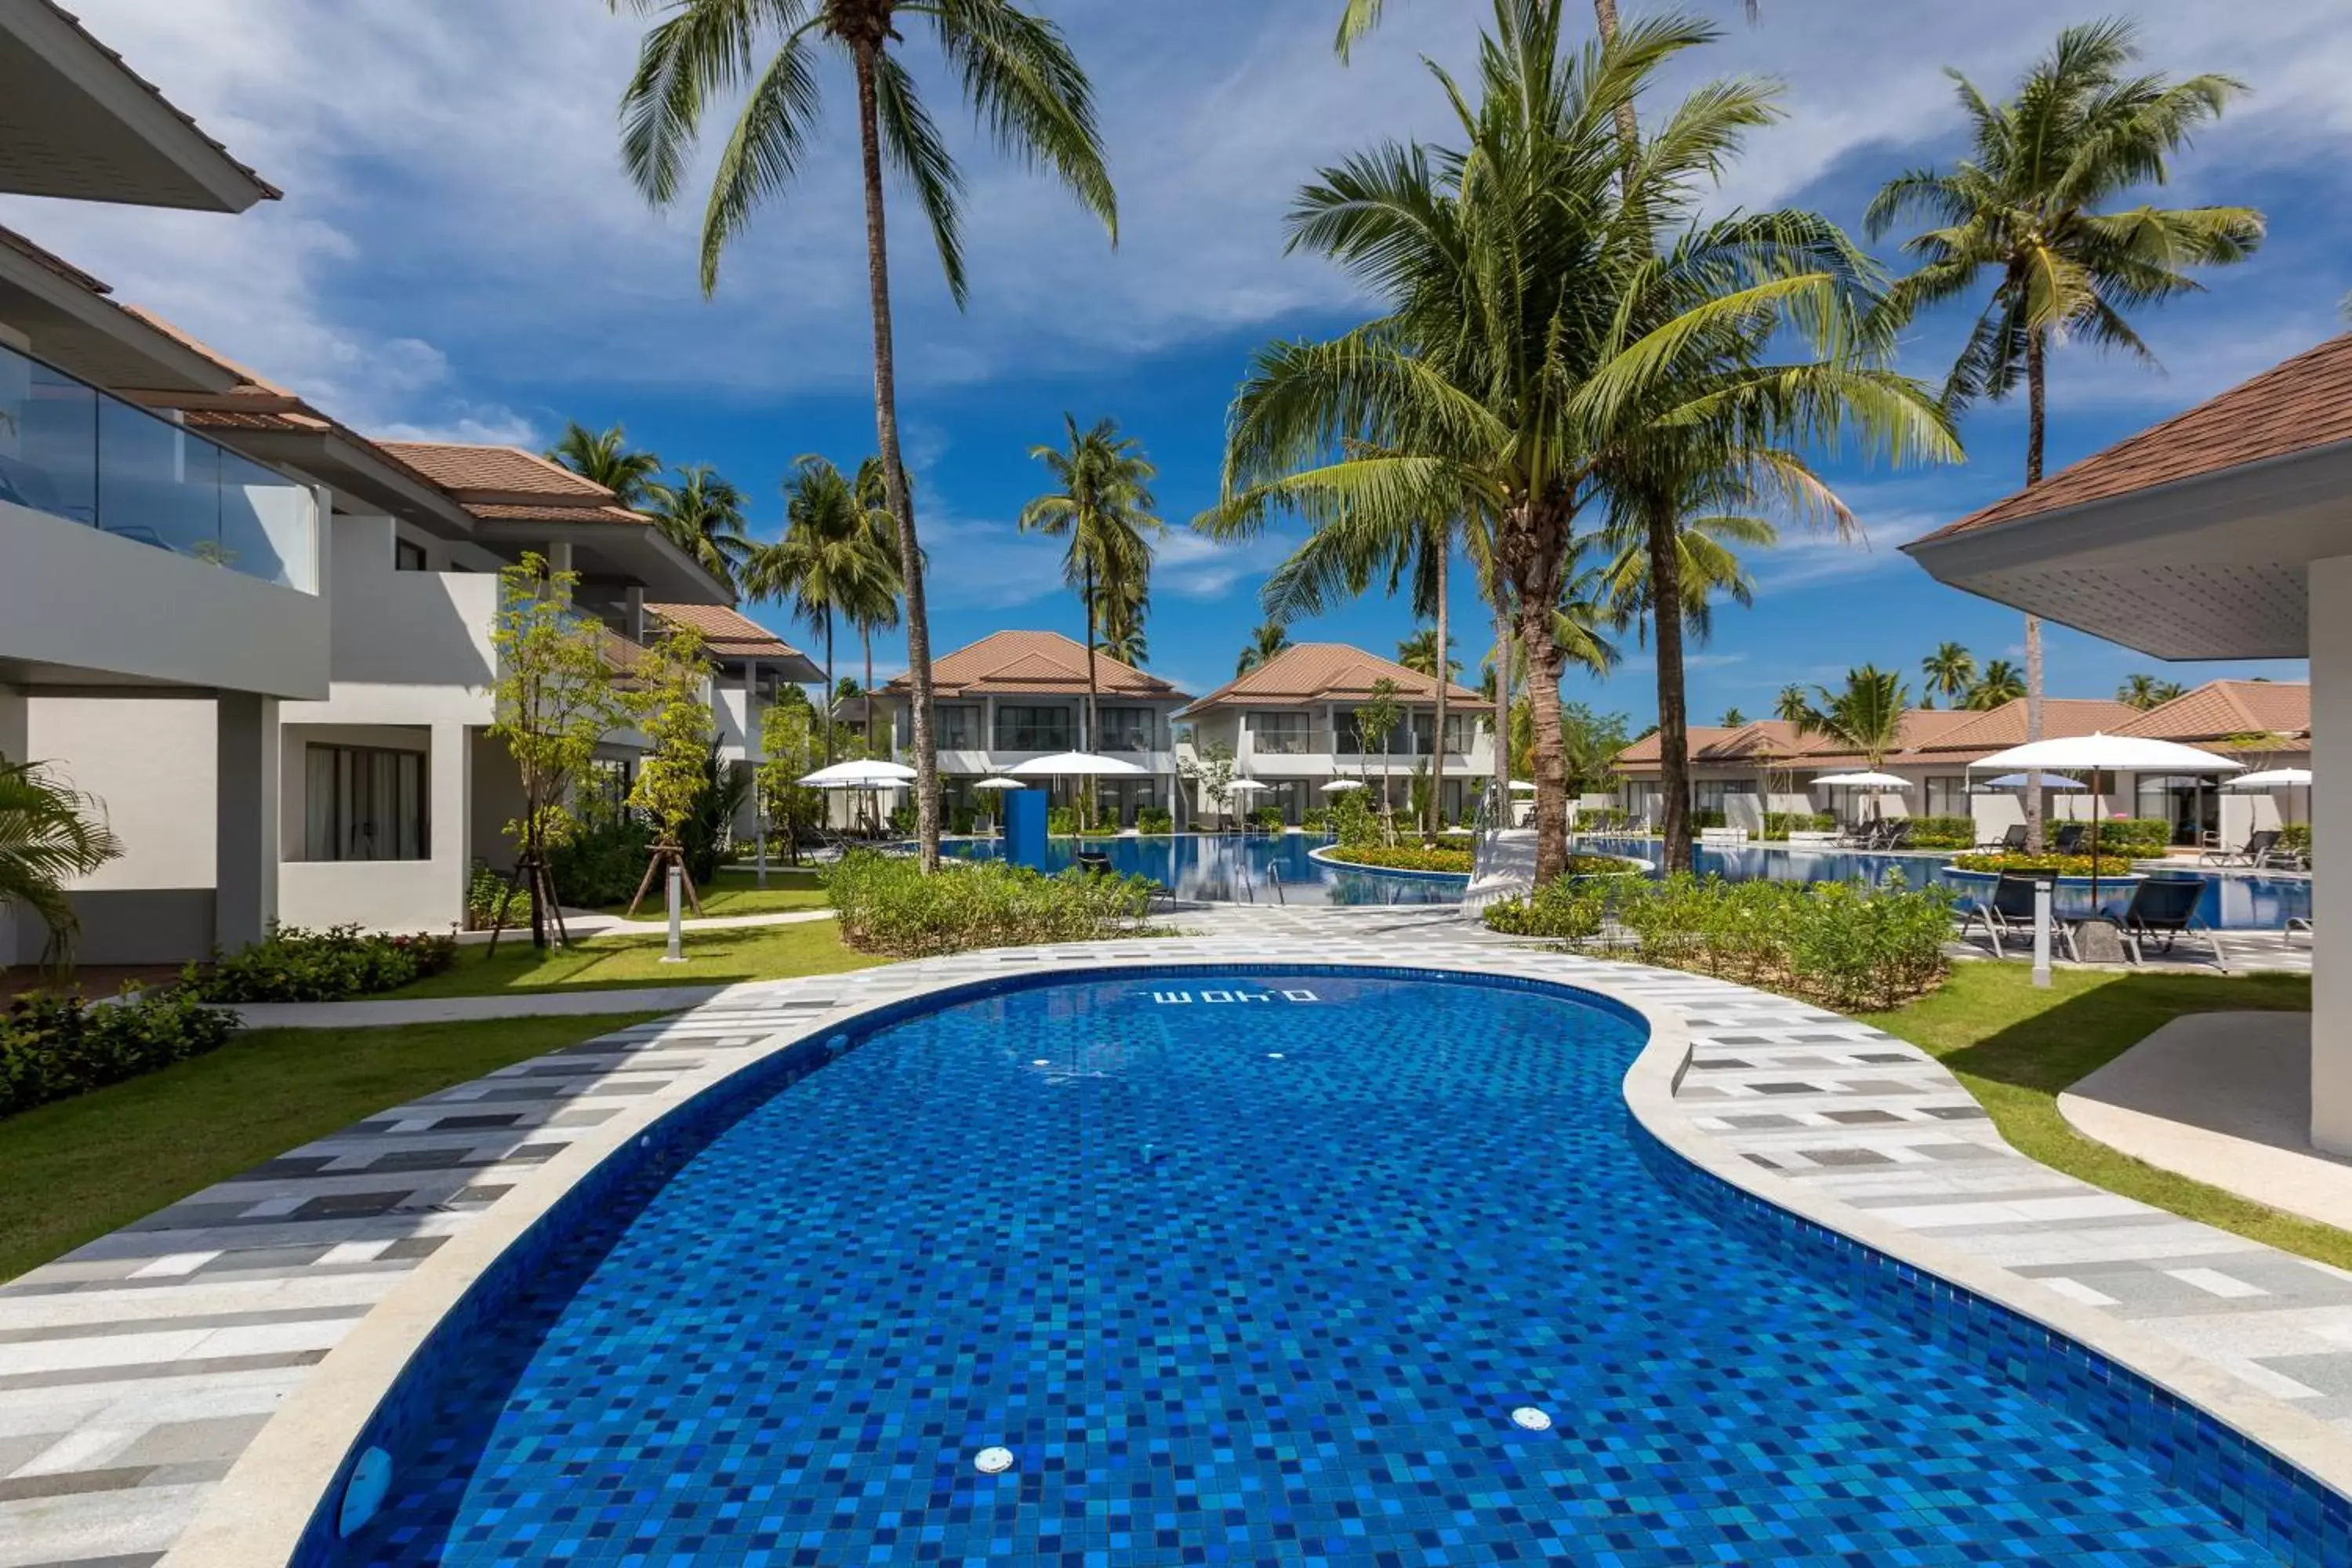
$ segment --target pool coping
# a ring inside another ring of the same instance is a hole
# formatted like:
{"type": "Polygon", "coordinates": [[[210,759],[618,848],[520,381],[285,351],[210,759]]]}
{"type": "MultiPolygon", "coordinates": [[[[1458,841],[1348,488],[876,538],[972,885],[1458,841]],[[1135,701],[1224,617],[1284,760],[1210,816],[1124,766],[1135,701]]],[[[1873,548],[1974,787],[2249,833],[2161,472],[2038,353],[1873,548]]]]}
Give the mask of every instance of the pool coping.
{"type": "MultiPolygon", "coordinates": [[[[677,1079],[569,1145],[410,1273],[331,1351],[253,1440],[164,1559],[164,1568],[247,1568],[291,1560],[356,1444],[411,1361],[486,1273],[581,1182],[661,1120],[814,1037],[851,1030],[872,1015],[918,1007],[948,992],[985,992],[1000,982],[945,973],[900,991],[852,1004],[766,1036],[722,1071],[677,1079]]],[[[1455,954],[1339,955],[1230,962],[1508,979],[1598,997],[1643,1021],[1650,1037],[1622,1079],[1622,1097],[1634,1121],[1673,1156],[1728,1187],[1951,1285],[2070,1340],[2182,1401],[2340,1495],[2352,1499],[2352,1434],[2244,1387],[2216,1367],[2150,1332],[2036,1287],[2037,1282],[1755,1165],[1701,1127],[1675,1096],[1694,1058],[1695,1041],[1684,1012],[1590,971],[1553,975],[1468,962],[1455,954]]],[[[1026,974],[1077,975],[1195,966],[1184,960],[1141,952],[1045,958],[1026,974]]]]}

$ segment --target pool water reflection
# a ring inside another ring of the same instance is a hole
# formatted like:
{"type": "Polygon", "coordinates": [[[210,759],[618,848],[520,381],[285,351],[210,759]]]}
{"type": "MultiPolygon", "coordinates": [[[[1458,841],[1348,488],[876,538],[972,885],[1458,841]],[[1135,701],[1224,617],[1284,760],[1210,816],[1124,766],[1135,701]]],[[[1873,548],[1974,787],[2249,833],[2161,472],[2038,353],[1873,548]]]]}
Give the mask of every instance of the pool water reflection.
{"type": "MultiPolygon", "coordinates": [[[[1310,851],[1329,843],[1322,835],[1178,835],[1108,838],[1051,837],[1047,842],[1047,870],[1070,868],[1079,850],[1102,852],[1116,873],[1146,876],[1172,888],[1179,898],[1192,900],[1311,906],[1362,906],[1460,903],[1468,878],[1389,875],[1332,868],[1311,858],[1310,851]]],[[[974,859],[997,858],[1003,846],[995,840],[971,840],[943,843],[943,851],[974,859]]]]}

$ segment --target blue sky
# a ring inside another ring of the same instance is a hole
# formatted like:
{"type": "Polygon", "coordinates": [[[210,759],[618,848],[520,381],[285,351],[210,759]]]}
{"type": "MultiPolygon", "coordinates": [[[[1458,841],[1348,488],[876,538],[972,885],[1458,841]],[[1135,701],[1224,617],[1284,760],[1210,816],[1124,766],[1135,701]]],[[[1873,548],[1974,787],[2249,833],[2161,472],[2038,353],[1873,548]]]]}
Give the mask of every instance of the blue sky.
{"type": "MultiPolygon", "coordinates": [[[[715,300],[696,287],[696,205],[650,214],[619,173],[612,113],[641,24],[587,0],[348,0],[332,6],[254,5],[247,0],[79,0],[88,25],[289,195],[236,219],[12,199],[0,217],[366,431],[544,445],[568,419],[614,423],[673,461],[711,461],[751,492],[762,532],[781,522],[781,474],[804,450],[853,463],[873,442],[853,138],[840,119],[813,174],[730,255],[715,300]]],[[[1124,225],[1116,252],[1051,184],[991,157],[940,86],[934,108],[960,136],[971,181],[971,308],[957,314],[912,224],[896,237],[903,416],[930,554],[934,645],[945,650],[1003,626],[1080,629],[1049,543],[1018,537],[1011,520],[1041,482],[1027,446],[1056,436],[1063,413],[1117,416],[1160,463],[1162,514],[1181,524],[1213,498],[1225,406],[1253,348],[1271,336],[1344,330],[1368,307],[1320,263],[1281,255],[1281,213],[1316,167],[1384,136],[1443,136],[1442,106],[1419,58],[1464,61],[1486,7],[1470,0],[1400,0],[1379,39],[1343,69],[1328,49],[1339,0],[1047,0],[1098,84],[1124,225]]],[[[2352,103],[2339,90],[2352,51],[2336,0],[2171,0],[2137,6],[2153,67],[2232,71],[2255,89],[2183,162],[2167,201],[2242,201],[2270,214],[2273,237],[2260,257],[2142,321],[2165,371],[2068,352],[2053,370],[2053,461],[2068,462],[2337,331],[2335,303],[2352,285],[2341,214],[2352,208],[2352,103]]],[[[1669,85],[1743,71],[1782,80],[1786,121],[1756,139],[1717,197],[1722,205],[1809,205],[1851,226],[1889,174],[1957,152],[1959,121],[1943,65],[1999,89],[2064,25],[2100,9],[2013,0],[1938,7],[1870,0],[1768,0],[1753,26],[1732,0],[1699,0],[1726,31],[1669,85]]],[[[1755,558],[1756,607],[1726,607],[1690,671],[1694,717],[1765,710],[1785,681],[1829,681],[1865,659],[1908,671],[1940,639],[2015,659],[2022,634],[2015,614],[1934,584],[1895,546],[2017,486],[2022,419],[1994,409],[1969,419],[1965,467],[1905,474],[1825,464],[1866,528],[1866,548],[1801,537],[1755,558]]],[[[1227,550],[1181,534],[1169,540],[1154,593],[1152,668],[1197,691],[1228,676],[1284,536],[1227,550]]],[[[2133,668],[2193,682],[2232,667],[2164,666],[2096,640],[2053,630],[2050,690],[2100,695],[2133,668]]],[[[1374,599],[1293,631],[1389,651],[1412,627],[1402,605],[1374,599]]],[[[1569,680],[1569,695],[1649,720],[1654,671],[1636,647],[1610,681],[1569,680]]],[[[1958,322],[1925,321],[1905,350],[1906,370],[1940,376],[1958,322]]],[[[1454,605],[1468,663],[1483,651],[1474,598],[1454,605]]],[[[903,667],[896,642],[877,648],[878,670],[903,667]]],[[[830,79],[828,110],[847,110],[846,81],[830,79]]],[[[2299,679],[2300,664],[2236,669],[2299,679]]]]}

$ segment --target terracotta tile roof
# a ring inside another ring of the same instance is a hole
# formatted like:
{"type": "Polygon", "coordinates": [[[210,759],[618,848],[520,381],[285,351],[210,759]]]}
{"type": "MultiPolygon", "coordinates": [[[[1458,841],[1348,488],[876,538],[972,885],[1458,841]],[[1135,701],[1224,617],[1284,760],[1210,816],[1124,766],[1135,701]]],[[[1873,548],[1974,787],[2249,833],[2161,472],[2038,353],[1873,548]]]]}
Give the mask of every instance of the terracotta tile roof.
{"type": "Polygon", "coordinates": [[[2305,737],[2311,729],[2310,689],[2308,684],[2225,679],[2211,681],[2169,701],[2136,715],[2129,722],[2117,727],[2117,733],[2189,742],[2224,740],[2233,735],[2264,733],[2305,737]]]}
{"type": "Polygon", "coordinates": [[[2352,333],[2331,339],[2234,387],[2069,467],[2027,490],[2021,491],[1916,541],[1909,548],[2015,520],[2120,496],[2352,439],[2352,333]]]}
{"type": "Polygon", "coordinates": [[[224,408],[197,408],[181,410],[182,421],[191,429],[314,432],[331,429],[331,422],[321,417],[297,413],[224,408]]]}
{"type": "MultiPolygon", "coordinates": [[[[1191,715],[1219,706],[1287,706],[1314,701],[1369,700],[1376,681],[1385,679],[1394,682],[1399,700],[1433,702],[1436,693],[1435,679],[1349,645],[1331,643],[1297,644],[1192,704],[1184,712],[1191,715]]],[[[1479,702],[1476,692],[1449,681],[1448,701],[1479,702]]]]}
{"type": "Polygon", "coordinates": [[[13,230],[0,226],[0,247],[15,251],[77,287],[96,296],[103,297],[112,293],[110,285],[68,262],[13,230]]]}
{"type": "Polygon", "coordinates": [[[226,355],[185,331],[168,320],[142,306],[126,302],[121,308],[129,314],[236,377],[240,384],[238,389],[271,395],[282,398],[293,398],[296,395],[226,355]]]}
{"type": "MultiPolygon", "coordinates": [[[[1083,695],[1087,690],[1087,649],[1077,641],[1050,631],[1001,631],[931,661],[934,689],[939,696],[1013,695],[1083,695]]],[[[1097,686],[1101,695],[1160,700],[1183,700],[1186,695],[1168,682],[1098,652],[1095,657],[1097,686]]],[[[881,688],[884,695],[911,691],[909,678],[902,674],[881,688]]]]}
{"type": "Polygon", "coordinates": [[[554,462],[516,447],[438,442],[387,441],[380,444],[463,500],[499,503],[611,507],[615,500],[611,491],[554,462]]]}
{"type": "Polygon", "coordinates": [[[700,632],[709,651],[717,658],[796,659],[805,657],[766,627],[726,606],[694,604],[647,604],[645,610],[663,620],[700,632]]]}
{"type": "Polygon", "coordinates": [[[283,193],[260,176],[257,172],[231,154],[226,145],[206,132],[191,115],[177,107],[155,86],[129,67],[123,57],[89,32],[76,16],[53,0],[41,0],[42,4],[111,64],[126,79],[142,89],[255,185],[267,199],[281,199],[283,193]]]}
{"type": "Polygon", "coordinates": [[[616,505],[513,504],[467,500],[463,492],[457,494],[460,504],[474,516],[488,521],[562,523],[598,521],[649,525],[653,520],[645,515],[616,505]]]}
{"type": "MultiPolygon", "coordinates": [[[[1888,765],[1956,765],[2024,742],[2025,702],[2018,699],[1993,710],[1906,710],[1900,747],[1884,759],[1888,765]]],[[[1760,767],[1767,760],[1807,769],[1832,769],[1863,763],[1864,759],[1825,734],[1798,734],[1793,723],[1774,720],[1755,721],[1735,730],[1710,726],[1690,726],[1690,755],[1694,765],[1760,767]]],[[[2139,715],[2126,705],[2108,700],[2047,699],[2044,704],[2044,734],[2051,736],[2086,734],[2097,730],[2117,732],[2125,721],[2139,715]]],[[[1655,733],[1628,746],[1616,759],[1620,767],[1655,771],[1661,759],[1655,733]]]]}

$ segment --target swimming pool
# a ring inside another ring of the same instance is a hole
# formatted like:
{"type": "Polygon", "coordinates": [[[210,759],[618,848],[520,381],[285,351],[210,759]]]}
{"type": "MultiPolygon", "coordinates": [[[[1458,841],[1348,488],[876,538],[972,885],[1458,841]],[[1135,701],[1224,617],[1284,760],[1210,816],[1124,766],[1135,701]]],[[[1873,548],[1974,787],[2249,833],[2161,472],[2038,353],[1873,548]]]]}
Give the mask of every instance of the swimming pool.
{"type": "MultiPolygon", "coordinates": [[[[1331,842],[1320,834],[1242,835],[1181,834],[1096,839],[1054,837],[1047,840],[1047,870],[1067,869],[1080,850],[1104,852],[1116,872],[1148,876],[1172,888],[1180,898],[1193,900],[1349,906],[1460,903],[1469,878],[1387,874],[1328,866],[1312,858],[1310,851],[1331,842]]],[[[960,840],[942,844],[945,851],[972,858],[992,858],[1002,853],[999,840],[960,840]]]]}
{"type": "Polygon", "coordinates": [[[356,1563],[1437,1563],[1541,1560],[1619,1563],[2270,1563],[2201,1501],[2158,1482],[2137,1455],[1986,1371],[2001,1358],[1966,1354],[1846,1293],[1850,1275],[1739,1225],[1717,1226],[1629,1122],[1619,1084],[1645,1032],[1615,1005],[1545,987],[1390,973],[1216,970],[1038,982],[898,1017],[782,1091],[751,1095],[698,1147],[651,1160],[530,1265],[516,1293],[467,1320],[462,1354],[412,1363],[383,1512],[303,1561],[356,1563]]]}
{"type": "MultiPolygon", "coordinates": [[[[1784,845],[1751,845],[1736,847],[1698,847],[1695,851],[1696,869],[1736,881],[1768,879],[1804,882],[1863,879],[1875,885],[1897,871],[1914,887],[1931,881],[1969,898],[1986,896],[1990,885],[1982,880],[1954,879],[1945,876],[1947,858],[1928,853],[1872,854],[1833,849],[1792,848],[1784,845]]],[[[2197,877],[2206,884],[2197,912],[2205,922],[2221,929],[2282,930],[2288,917],[2311,917],[2311,879],[2181,868],[2168,869],[2163,875],[2197,877]]],[[[1578,844],[1612,853],[1656,857],[1658,840],[1580,834],[1578,844]]],[[[2088,889],[2062,889],[2058,911],[2074,919],[2091,914],[2088,889]]],[[[2130,900],[2127,887],[2101,889],[2100,908],[2118,916],[2130,900]]]]}

